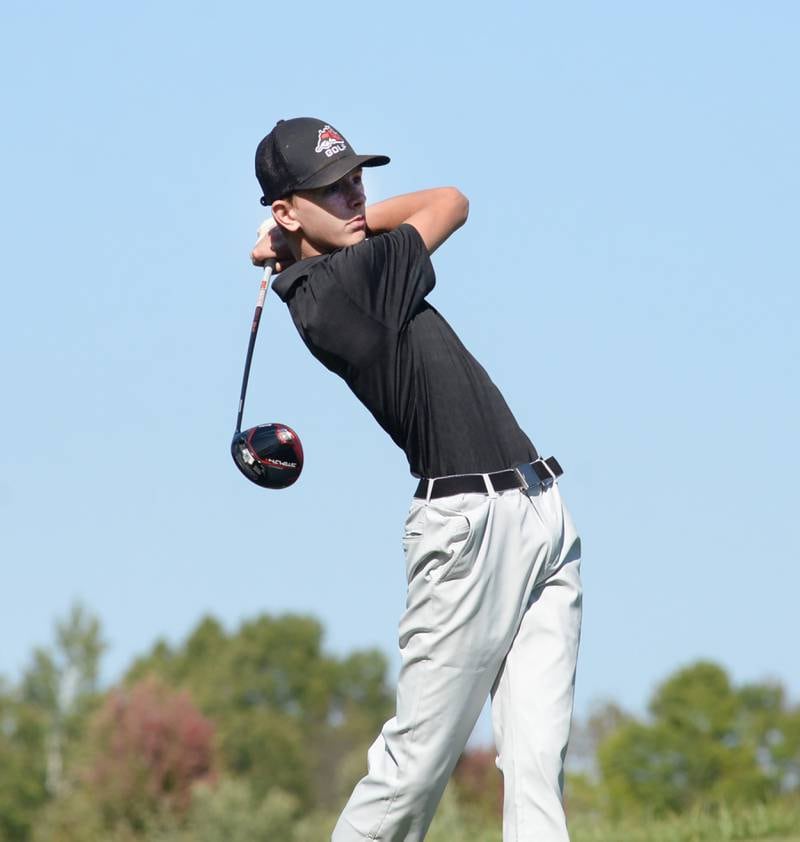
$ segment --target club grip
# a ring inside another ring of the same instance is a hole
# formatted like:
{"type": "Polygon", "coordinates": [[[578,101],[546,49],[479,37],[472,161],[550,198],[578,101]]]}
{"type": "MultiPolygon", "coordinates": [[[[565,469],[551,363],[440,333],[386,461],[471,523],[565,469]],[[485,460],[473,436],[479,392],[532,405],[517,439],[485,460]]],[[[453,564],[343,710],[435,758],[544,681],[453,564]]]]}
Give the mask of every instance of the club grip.
{"type": "Polygon", "coordinates": [[[265,264],[257,301],[256,310],[260,310],[263,306],[268,289],[271,277],[276,267],[276,260],[270,258],[265,264]]]}

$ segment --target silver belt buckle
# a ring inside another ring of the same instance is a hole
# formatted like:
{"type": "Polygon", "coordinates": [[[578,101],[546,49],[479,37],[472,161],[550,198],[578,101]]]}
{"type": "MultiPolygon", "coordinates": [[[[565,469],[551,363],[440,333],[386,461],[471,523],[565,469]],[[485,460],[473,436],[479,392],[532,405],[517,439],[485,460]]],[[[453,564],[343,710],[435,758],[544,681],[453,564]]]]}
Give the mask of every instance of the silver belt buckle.
{"type": "Polygon", "coordinates": [[[538,485],[540,481],[530,463],[522,463],[514,467],[514,469],[521,483],[521,489],[526,493],[530,487],[538,485]]]}
{"type": "Polygon", "coordinates": [[[546,475],[543,477],[538,473],[534,467],[534,463],[523,463],[514,467],[514,469],[523,484],[524,491],[541,486],[546,488],[553,484],[556,478],[554,473],[543,459],[536,459],[535,464],[542,466],[546,475]]]}

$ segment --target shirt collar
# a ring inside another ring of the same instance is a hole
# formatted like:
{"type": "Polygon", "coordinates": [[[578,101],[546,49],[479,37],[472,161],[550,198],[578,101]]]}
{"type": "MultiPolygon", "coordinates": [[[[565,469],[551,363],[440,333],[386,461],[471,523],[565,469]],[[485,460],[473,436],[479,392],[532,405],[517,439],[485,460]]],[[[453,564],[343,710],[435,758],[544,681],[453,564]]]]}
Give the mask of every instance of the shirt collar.
{"type": "Polygon", "coordinates": [[[285,302],[292,288],[299,280],[307,275],[310,267],[328,255],[319,255],[297,262],[279,274],[273,285],[273,289],[281,299],[285,302]]]}

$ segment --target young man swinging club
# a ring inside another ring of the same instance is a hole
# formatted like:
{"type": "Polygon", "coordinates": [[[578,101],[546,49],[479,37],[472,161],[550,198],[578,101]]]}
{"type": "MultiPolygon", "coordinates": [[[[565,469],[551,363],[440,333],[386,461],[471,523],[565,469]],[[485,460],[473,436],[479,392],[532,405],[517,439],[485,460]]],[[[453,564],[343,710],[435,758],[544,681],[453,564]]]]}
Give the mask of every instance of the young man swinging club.
{"type": "Polygon", "coordinates": [[[559,493],[557,460],[542,459],[514,418],[499,391],[440,314],[425,299],[436,283],[430,256],[467,219],[468,201],[457,189],[446,187],[406,194],[367,207],[360,168],[387,164],[388,157],[357,155],[337,129],[319,119],[299,118],[279,122],[256,148],[256,174],[276,224],[259,239],[251,256],[255,265],[277,258],[276,294],[286,303],[299,333],[313,355],[342,378],[406,455],[417,483],[405,525],[404,546],[408,587],[406,608],[398,628],[401,659],[396,711],[368,751],[368,772],[356,786],[333,831],[332,842],[420,842],[424,838],[443,791],[487,697],[491,692],[493,729],[504,786],[503,835],[504,842],[564,842],[568,837],[562,801],[563,763],[569,734],[581,615],[580,540],[559,493]]]}

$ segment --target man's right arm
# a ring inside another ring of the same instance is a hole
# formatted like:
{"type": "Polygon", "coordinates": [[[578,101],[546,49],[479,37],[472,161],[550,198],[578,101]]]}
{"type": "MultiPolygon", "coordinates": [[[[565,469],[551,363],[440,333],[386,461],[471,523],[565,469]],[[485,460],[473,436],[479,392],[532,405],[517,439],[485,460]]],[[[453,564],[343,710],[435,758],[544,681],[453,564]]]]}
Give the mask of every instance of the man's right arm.
{"type": "Polygon", "coordinates": [[[467,220],[469,205],[467,198],[458,190],[452,187],[441,187],[402,195],[368,206],[366,210],[367,227],[372,235],[392,231],[404,223],[411,225],[418,231],[430,255],[456,230],[467,220]]]}

